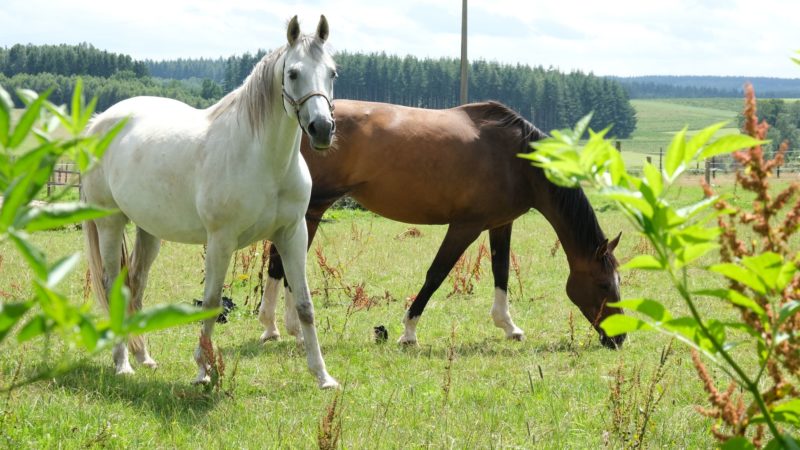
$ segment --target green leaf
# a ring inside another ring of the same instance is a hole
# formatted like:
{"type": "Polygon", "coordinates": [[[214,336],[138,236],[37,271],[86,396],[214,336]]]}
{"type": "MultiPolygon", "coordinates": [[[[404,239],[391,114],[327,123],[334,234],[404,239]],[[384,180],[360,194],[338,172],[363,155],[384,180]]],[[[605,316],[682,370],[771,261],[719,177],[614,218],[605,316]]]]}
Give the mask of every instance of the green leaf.
{"type": "Polygon", "coordinates": [[[38,314],[28,321],[28,323],[21,328],[17,335],[17,339],[19,343],[22,343],[44,334],[48,331],[46,318],[42,315],[38,314]]]}
{"type": "Polygon", "coordinates": [[[645,217],[652,218],[654,213],[653,206],[644,199],[641,193],[620,188],[610,187],[602,189],[600,193],[604,196],[616,201],[625,206],[639,212],[645,217]]]}
{"type": "Polygon", "coordinates": [[[703,330],[695,319],[691,317],[682,317],[662,323],[662,327],[667,330],[671,331],[680,335],[694,343],[700,348],[711,354],[716,354],[717,350],[711,340],[712,336],[716,342],[721,345],[725,345],[725,333],[724,326],[721,322],[714,320],[708,320],[705,325],[711,335],[711,338],[703,332],[703,330]]]}
{"type": "Polygon", "coordinates": [[[51,88],[44,93],[40,95],[30,104],[27,107],[17,123],[7,145],[8,148],[17,148],[28,135],[33,125],[38,118],[43,104],[52,91],[51,88]]]}
{"type": "Polygon", "coordinates": [[[685,243],[681,249],[676,252],[676,262],[675,267],[679,269],[687,265],[711,251],[719,248],[719,244],[713,243],[709,243],[693,244],[685,243]]]}
{"type": "Polygon", "coordinates": [[[32,301],[18,302],[10,303],[0,302],[0,342],[2,342],[15,324],[31,309],[34,304],[33,300],[32,301]]]}
{"type": "Polygon", "coordinates": [[[97,219],[115,213],[111,210],[107,210],[95,207],[82,202],[71,202],[67,203],[56,203],[32,208],[23,216],[18,221],[15,225],[19,228],[24,228],[26,231],[31,232],[55,229],[87,220],[97,219]]]}
{"type": "Polygon", "coordinates": [[[76,127],[80,125],[80,118],[81,112],[84,102],[82,91],[82,78],[78,77],[75,84],[71,101],[71,107],[70,112],[71,116],[72,124],[75,128],[72,130],[74,134],[81,129],[76,127]]]}
{"type": "Polygon", "coordinates": [[[661,172],[651,164],[646,162],[643,169],[644,174],[648,184],[652,191],[654,196],[659,197],[663,191],[663,181],[661,172]]]}
{"type": "Polygon", "coordinates": [[[62,281],[65,276],[73,269],[80,259],[80,253],[76,253],[63,258],[50,267],[48,271],[47,281],[47,285],[49,288],[53,288],[62,281]]]}
{"type": "Polygon", "coordinates": [[[728,123],[726,122],[719,122],[705,128],[694,135],[690,140],[687,146],[683,162],[688,163],[693,159],[697,157],[700,149],[707,144],[708,141],[722,128],[728,123]]]}
{"type": "Polygon", "coordinates": [[[15,245],[37,277],[41,280],[46,280],[48,275],[47,270],[46,256],[43,252],[31,244],[24,233],[12,232],[8,234],[9,238],[15,245]]]}
{"type": "Polygon", "coordinates": [[[741,436],[737,436],[729,439],[723,443],[720,447],[721,450],[756,450],[755,445],[746,438],[741,436]]]}
{"type": "MultiPolygon", "coordinates": [[[[771,412],[773,420],[778,422],[787,423],[796,426],[800,425],[800,398],[794,398],[772,407],[771,412]]],[[[765,423],[764,416],[760,414],[758,414],[751,419],[751,423],[756,424],[761,423],[765,423]]]]}
{"type": "Polygon", "coordinates": [[[797,269],[793,263],[784,264],[784,260],[781,255],[771,252],[766,252],[758,255],[743,257],[741,263],[747,268],[757,275],[770,290],[777,291],[782,291],[791,280],[797,269]]]}
{"type": "Polygon", "coordinates": [[[665,164],[664,168],[668,180],[671,181],[682,171],[681,167],[684,163],[684,161],[686,146],[685,138],[687,127],[684,127],[680,132],[676,133],[667,150],[665,157],[665,164]]]}
{"type": "Polygon", "coordinates": [[[775,325],[779,327],[781,325],[799,311],[800,311],[800,301],[792,300],[782,305],[779,312],[779,316],[777,325],[775,325]]]}
{"type": "Polygon", "coordinates": [[[79,325],[79,329],[82,345],[90,352],[94,352],[98,345],[100,338],[100,334],[91,320],[84,318],[79,325]]]}
{"type": "Polygon", "coordinates": [[[0,147],[6,148],[8,143],[8,139],[11,122],[11,113],[13,109],[13,102],[7,91],[0,85],[0,147]]]}
{"type": "Polygon", "coordinates": [[[221,307],[207,310],[183,304],[169,304],[154,307],[137,313],[127,321],[126,331],[132,334],[139,334],[159,330],[170,327],[193,323],[218,316],[222,311],[221,307]]]}
{"type": "MultiPolygon", "coordinates": [[[[103,135],[94,147],[92,152],[95,159],[100,159],[118,134],[122,131],[128,122],[128,118],[125,118],[116,123],[116,124],[103,135]]],[[[84,172],[87,168],[83,168],[79,169],[84,172]]]]}
{"type": "Polygon", "coordinates": [[[661,322],[671,320],[672,317],[669,311],[660,302],[650,299],[627,299],[619,302],[608,303],[608,306],[627,309],[639,312],[647,316],[656,322],[661,322]]]}
{"type": "Polygon", "coordinates": [[[706,159],[720,154],[729,153],[742,149],[749,148],[769,142],[767,141],[758,140],[748,135],[738,134],[729,135],[723,136],[704,148],[700,154],[701,159],[706,159]]]}
{"type": "Polygon", "coordinates": [[[123,268],[117,276],[108,295],[109,312],[110,328],[116,335],[120,336],[124,335],[124,331],[125,317],[130,293],[125,283],[127,276],[127,269],[123,268]]]}
{"type": "Polygon", "coordinates": [[[767,287],[761,279],[754,273],[745,268],[732,263],[721,263],[709,267],[708,270],[718,273],[730,279],[740,283],[752,289],[756,292],[763,295],[767,292],[767,287]]]}
{"type": "Polygon", "coordinates": [[[660,270],[665,267],[660,261],[653,256],[649,255],[638,255],[631,260],[620,267],[621,270],[641,269],[646,270],[660,270]]]}
{"type": "Polygon", "coordinates": [[[652,326],[637,318],[620,314],[615,314],[608,317],[601,322],[600,327],[605,331],[607,335],[611,337],[638,330],[647,330],[652,329],[652,326]]]}
{"type": "Polygon", "coordinates": [[[692,292],[696,295],[716,297],[728,301],[733,304],[747,309],[757,314],[763,318],[765,317],[765,310],[755,301],[732,289],[704,289],[692,292]]]}

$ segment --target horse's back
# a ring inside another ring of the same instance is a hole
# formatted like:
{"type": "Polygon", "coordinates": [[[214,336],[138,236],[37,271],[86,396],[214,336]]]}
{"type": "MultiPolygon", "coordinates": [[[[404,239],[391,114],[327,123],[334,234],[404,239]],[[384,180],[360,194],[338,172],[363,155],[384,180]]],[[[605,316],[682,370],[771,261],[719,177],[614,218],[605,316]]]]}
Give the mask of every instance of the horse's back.
{"type": "Polygon", "coordinates": [[[157,97],[135,97],[118,103],[93,119],[89,133],[104,133],[121,120],[128,121],[109,147],[97,168],[87,175],[85,191],[88,200],[105,207],[120,209],[125,215],[152,234],[170,240],[199,242],[205,239],[205,233],[197,213],[195,183],[198,159],[208,124],[201,111],[175,100],[157,97]]]}
{"type": "Polygon", "coordinates": [[[330,192],[347,192],[367,208],[389,218],[412,223],[449,223],[456,218],[481,217],[487,215],[486,209],[500,208],[513,211],[511,215],[523,212],[528,207],[512,205],[509,193],[518,191],[521,180],[519,170],[526,163],[515,156],[521,149],[521,134],[517,128],[505,125],[503,109],[494,104],[481,104],[442,110],[423,109],[387,104],[345,100],[336,100],[337,138],[333,155],[319,156],[306,150],[305,154],[314,180],[314,191],[322,196],[330,192]]]}

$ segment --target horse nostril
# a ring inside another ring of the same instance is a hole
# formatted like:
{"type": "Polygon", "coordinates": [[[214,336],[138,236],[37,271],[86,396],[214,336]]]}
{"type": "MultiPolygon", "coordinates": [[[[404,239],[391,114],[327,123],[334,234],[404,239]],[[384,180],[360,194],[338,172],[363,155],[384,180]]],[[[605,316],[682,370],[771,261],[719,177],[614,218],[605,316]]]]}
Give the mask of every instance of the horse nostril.
{"type": "Polygon", "coordinates": [[[332,133],[336,131],[336,124],[335,119],[333,122],[332,120],[332,124],[331,131],[332,133]]]}
{"type": "Polygon", "coordinates": [[[315,122],[310,122],[307,128],[308,134],[312,135],[316,135],[316,129],[315,122]]]}

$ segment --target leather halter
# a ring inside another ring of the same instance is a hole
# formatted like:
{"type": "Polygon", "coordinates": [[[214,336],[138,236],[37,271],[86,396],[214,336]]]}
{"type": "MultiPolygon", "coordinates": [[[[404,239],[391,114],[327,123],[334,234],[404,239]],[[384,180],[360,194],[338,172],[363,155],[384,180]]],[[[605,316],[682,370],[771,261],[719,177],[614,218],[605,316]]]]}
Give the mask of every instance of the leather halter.
{"type": "MultiPolygon", "coordinates": [[[[296,99],[285,89],[285,74],[286,56],[284,55],[283,67],[281,73],[281,85],[283,98],[292,106],[297,118],[298,123],[303,129],[300,119],[300,109],[305,102],[315,96],[321,96],[327,102],[332,118],[333,118],[335,108],[329,97],[323,91],[312,91],[304,95],[298,99],[296,99]]],[[[304,131],[308,134],[305,128],[304,131]]]]}

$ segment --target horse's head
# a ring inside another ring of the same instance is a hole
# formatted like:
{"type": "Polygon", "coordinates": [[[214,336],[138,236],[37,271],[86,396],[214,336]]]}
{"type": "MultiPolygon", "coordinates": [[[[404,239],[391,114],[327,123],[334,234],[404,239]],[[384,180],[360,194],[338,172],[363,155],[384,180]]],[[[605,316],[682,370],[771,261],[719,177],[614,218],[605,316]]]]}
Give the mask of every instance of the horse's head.
{"type": "Polygon", "coordinates": [[[572,302],[577,305],[583,314],[600,334],[600,339],[603,346],[613,349],[620,348],[626,337],[624,334],[613,337],[608,337],[599,325],[605,318],[611,315],[621,313],[620,309],[607,306],[607,303],[619,301],[620,297],[619,286],[619,276],[617,270],[617,262],[612,251],[617,247],[622,233],[610,242],[606,238],[598,247],[591,257],[577,261],[572,265],[567,284],[567,293],[572,302]]]}
{"type": "Polygon", "coordinates": [[[297,15],[291,19],[287,31],[288,49],[284,59],[283,74],[283,98],[285,110],[297,118],[299,124],[309,137],[312,147],[318,150],[324,150],[330,146],[335,128],[332,100],[333,92],[333,82],[337,75],[334,61],[326,51],[324,45],[329,35],[328,22],[323,14],[320,19],[315,36],[301,36],[297,15]]]}

